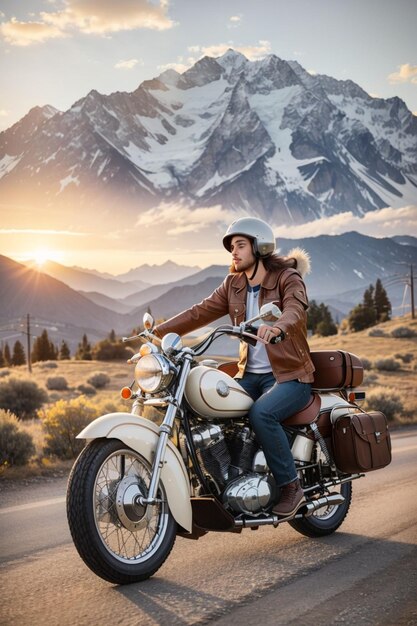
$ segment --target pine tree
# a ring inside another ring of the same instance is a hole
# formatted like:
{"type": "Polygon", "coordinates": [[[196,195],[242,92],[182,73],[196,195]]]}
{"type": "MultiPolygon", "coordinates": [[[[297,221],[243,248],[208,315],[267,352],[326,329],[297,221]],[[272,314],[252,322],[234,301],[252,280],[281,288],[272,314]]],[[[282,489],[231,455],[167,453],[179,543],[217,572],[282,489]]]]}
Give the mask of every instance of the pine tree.
{"type": "Polygon", "coordinates": [[[115,343],[116,341],[116,335],[114,330],[112,329],[110,333],[109,334],[109,338],[110,342],[115,343]]]}
{"type": "Polygon", "coordinates": [[[322,336],[337,334],[337,327],[327,306],[323,302],[319,305],[313,300],[309,303],[307,328],[311,330],[313,334],[318,334],[322,336]]]}
{"type": "Polygon", "coordinates": [[[363,305],[366,311],[366,317],[368,320],[368,327],[376,324],[377,318],[376,310],[375,306],[374,293],[375,289],[373,285],[370,285],[368,289],[364,291],[363,301],[363,305]]]}
{"type": "Polygon", "coordinates": [[[320,312],[320,308],[317,304],[315,300],[310,300],[307,316],[307,328],[314,334],[316,331],[317,324],[321,321],[320,312]]]}
{"type": "Polygon", "coordinates": [[[13,352],[12,361],[12,365],[16,366],[23,365],[26,363],[26,358],[23,346],[19,340],[17,340],[14,345],[13,352]]]}
{"type": "Polygon", "coordinates": [[[348,317],[348,321],[349,327],[352,331],[357,332],[365,329],[372,325],[369,322],[369,313],[367,308],[365,308],[363,304],[359,304],[351,310],[348,317]]]}
{"type": "Polygon", "coordinates": [[[84,333],[82,340],[78,345],[77,352],[76,350],[75,358],[78,360],[92,360],[91,345],[88,341],[87,335],[85,334],[84,333]]]}
{"type": "Polygon", "coordinates": [[[0,349],[0,368],[3,367],[5,367],[5,362],[3,354],[3,349],[0,349]]]}
{"type": "Polygon", "coordinates": [[[54,360],[56,360],[57,356],[57,350],[53,343],[49,339],[48,334],[46,329],[44,329],[39,337],[35,340],[32,352],[32,362],[54,360]]]}
{"type": "Polygon", "coordinates": [[[382,284],[381,280],[378,278],[375,285],[374,299],[377,321],[382,322],[389,320],[391,317],[392,308],[387,293],[382,284]]]}
{"type": "Polygon", "coordinates": [[[11,365],[11,354],[9,346],[7,342],[4,347],[3,354],[4,362],[6,366],[7,366],[11,365]]]}
{"type": "Polygon", "coordinates": [[[349,314],[348,319],[349,327],[355,332],[371,327],[376,324],[376,314],[374,298],[374,289],[373,285],[369,285],[368,289],[365,290],[362,303],[353,308],[349,314]]]}
{"type": "Polygon", "coordinates": [[[332,335],[337,334],[337,327],[333,320],[332,316],[327,306],[322,302],[319,307],[320,319],[316,327],[316,333],[323,337],[332,335]]]}
{"type": "Polygon", "coordinates": [[[68,344],[63,340],[62,339],[61,346],[59,352],[58,359],[61,360],[69,360],[70,358],[70,350],[68,344]]]}

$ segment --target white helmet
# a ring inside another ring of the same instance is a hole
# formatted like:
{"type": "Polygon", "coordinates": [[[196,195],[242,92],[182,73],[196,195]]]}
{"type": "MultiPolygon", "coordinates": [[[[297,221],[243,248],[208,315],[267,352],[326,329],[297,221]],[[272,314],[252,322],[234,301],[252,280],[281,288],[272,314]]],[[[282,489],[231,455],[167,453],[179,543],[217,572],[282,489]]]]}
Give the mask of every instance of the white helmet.
{"type": "Polygon", "coordinates": [[[223,238],[223,246],[231,253],[231,239],[237,235],[242,235],[252,240],[255,257],[262,258],[269,256],[276,250],[276,241],[271,227],[265,222],[258,218],[246,217],[248,218],[241,218],[233,222],[228,228],[223,238]]]}

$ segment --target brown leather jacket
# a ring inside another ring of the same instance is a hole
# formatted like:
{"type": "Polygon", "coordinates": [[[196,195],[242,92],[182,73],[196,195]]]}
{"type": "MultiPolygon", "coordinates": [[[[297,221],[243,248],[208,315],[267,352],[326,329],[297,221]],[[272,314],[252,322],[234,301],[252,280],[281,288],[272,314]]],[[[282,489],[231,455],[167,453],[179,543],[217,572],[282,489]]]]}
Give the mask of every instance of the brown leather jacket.
{"type": "MultiPolygon", "coordinates": [[[[298,379],[302,382],[312,382],[314,369],[308,346],[306,325],[308,302],[305,285],[299,273],[292,269],[284,269],[277,272],[268,272],[261,286],[259,298],[259,306],[273,301],[282,311],[282,316],[273,324],[285,333],[285,339],[277,344],[268,344],[266,348],[274,376],[278,382],[298,379]]],[[[154,333],[161,337],[171,331],[182,335],[211,323],[225,314],[229,314],[233,324],[237,325],[245,320],[247,288],[247,281],[244,273],[236,273],[228,275],[220,286],[209,296],[199,303],[155,327],[154,333]]],[[[247,344],[241,342],[238,377],[243,377],[247,359],[247,344]]]]}

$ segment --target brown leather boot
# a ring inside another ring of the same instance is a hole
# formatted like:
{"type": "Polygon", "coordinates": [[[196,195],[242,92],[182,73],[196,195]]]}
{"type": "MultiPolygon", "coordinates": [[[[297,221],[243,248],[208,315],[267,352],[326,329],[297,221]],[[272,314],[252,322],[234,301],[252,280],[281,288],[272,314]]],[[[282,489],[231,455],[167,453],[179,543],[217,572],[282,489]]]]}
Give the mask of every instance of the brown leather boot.
{"type": "Polygon", "coordinates": [[[272,513],[281,517],[290,517],[295,514],[299,506],[305,499],[303,490],[298,479],[280,488],[280,498],[278,503],[272,508],[272,513]]]}

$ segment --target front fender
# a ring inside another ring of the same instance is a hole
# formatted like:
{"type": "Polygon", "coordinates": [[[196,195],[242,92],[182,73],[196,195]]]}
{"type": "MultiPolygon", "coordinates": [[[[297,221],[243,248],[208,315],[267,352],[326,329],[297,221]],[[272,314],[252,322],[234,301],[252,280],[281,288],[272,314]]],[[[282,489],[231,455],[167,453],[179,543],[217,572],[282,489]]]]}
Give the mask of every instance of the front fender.
{"type": "MultiPolygon", "coordinates": [[[[77,438],[89,440],[101,438],[118,439],[141,455],[152,465],[153,459],[159,436],[159,429],[154,423],[142,417],[128,413],[110,413],[97,418],[80,432],[77,438]]],[[[176,522],[188,532],[192,531],[192,512],[190,498],[190,488],[188,475],[182,457],[172,442],[168,439],[164,465],[161,471],[161,480],[165,489],[170,509],[176,522]]]]}

